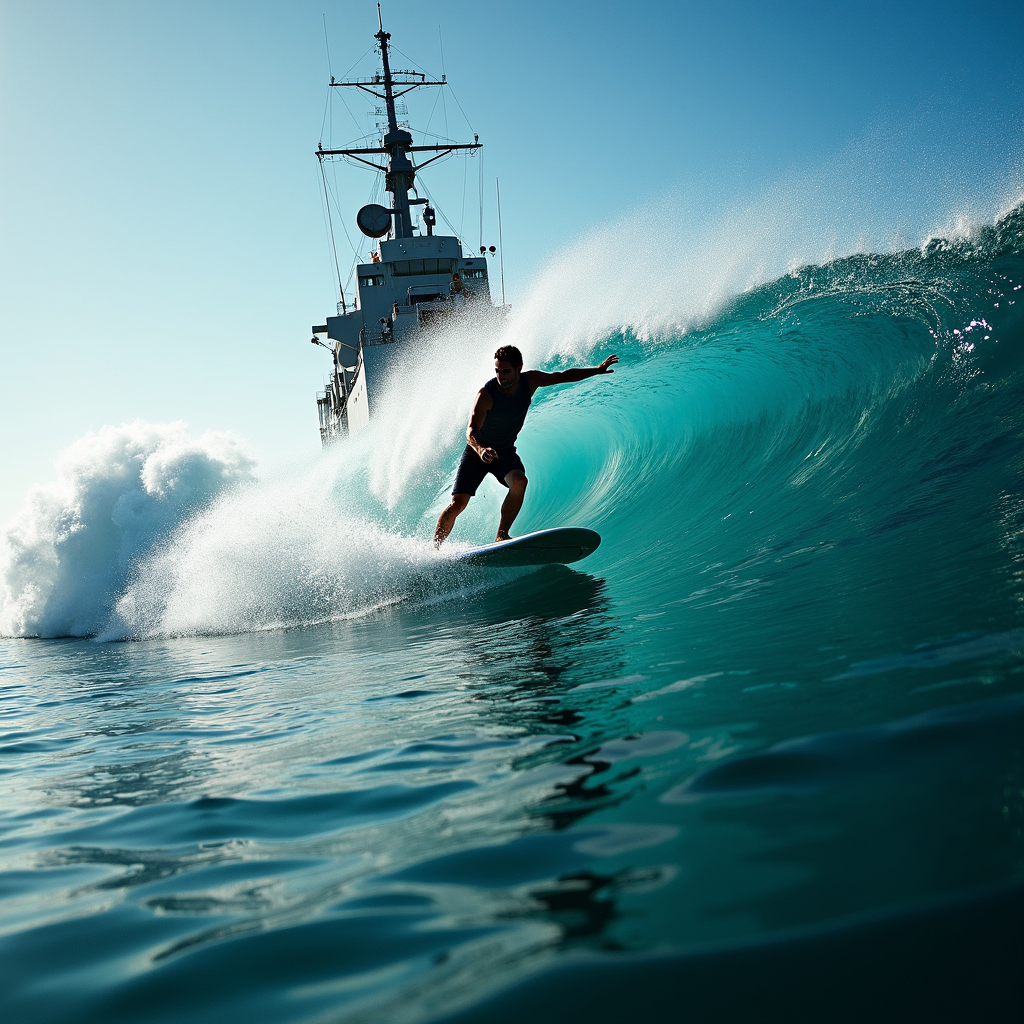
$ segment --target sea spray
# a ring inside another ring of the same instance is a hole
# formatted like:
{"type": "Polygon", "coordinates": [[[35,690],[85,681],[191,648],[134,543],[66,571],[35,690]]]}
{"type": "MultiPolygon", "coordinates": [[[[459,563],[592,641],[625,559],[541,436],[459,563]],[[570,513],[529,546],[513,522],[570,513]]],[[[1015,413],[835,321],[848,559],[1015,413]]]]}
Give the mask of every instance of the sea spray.
{"type": "Polygon", "coordinates": [[[183,525],[169,542],[154,551],[129,582],[101,639],[161,635],[183,635],[245,632],[276,627],[306,625],[362,614],[423,594],[432,568],[443,574],[445,567],[436,557],[427,539],[406,537],[356,512],[316,470],[302,478],[237,491],[221,498],[207,512],[183,525]]]}
{"type": "Polygon", "coordinates": [[[0,634],[27,636],[92,636],[106,625],[110,612],[133,567],[187,518],[203,511],[218,494],[252,481],[255,463],[238,437],[213,431],[193,438],[184,424],[153,425],[137,422],[89,433],[62,452],[56,463],[57,481],[32,489],[22,510],[6,530],[0,550],[0,634]]]}

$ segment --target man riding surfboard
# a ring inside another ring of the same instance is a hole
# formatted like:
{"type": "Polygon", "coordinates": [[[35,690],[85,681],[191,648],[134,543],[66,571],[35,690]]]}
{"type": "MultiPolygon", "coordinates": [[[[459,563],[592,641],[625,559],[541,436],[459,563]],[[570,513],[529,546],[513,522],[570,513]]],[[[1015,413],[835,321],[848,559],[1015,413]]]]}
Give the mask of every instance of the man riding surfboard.
{"type": "Polygon", "coordinates": [[[522,372],[523,358],[517,347],[501,346],[494,355],[495,376],[478,392],[467,430],[467,444],[460,462],[450,503],[438,518],[433,544],[438,548],[450,533],[456,520],[489,472],[509,491],[502,505],[496,541],[508,540],[510,528],[522,506],[528,482],[523,464],[516,451],[515,442],[522,427],[533,396],[538,388],[559,384],[579,382],[593,376],[614,373],[612,367],[619,359],[613,354],[597,366],[554,372],[535,370],[522,372]]]}

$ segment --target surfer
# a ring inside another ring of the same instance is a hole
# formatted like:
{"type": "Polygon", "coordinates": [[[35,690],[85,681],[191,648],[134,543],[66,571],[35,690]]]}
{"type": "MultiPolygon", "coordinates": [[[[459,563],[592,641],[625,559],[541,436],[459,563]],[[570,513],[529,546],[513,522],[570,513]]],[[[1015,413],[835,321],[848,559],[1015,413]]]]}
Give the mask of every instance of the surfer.
{"type": "Polygon", "coordinates": [[[465,508],[487,474],[492,473],[509,492],[503,501],[496,541],[509,540],[509,531],[522,506],[528,481],[523,464],[516,451],[515,441],[522,427],[533,396],[539,387],[578,382],[594,376],[614,373],[612,367],[619,359],[613,354],[596,367],[575,368],[559,372],[533,370],[522,372],[523,358],[517,347],[501,346],[494,355],[495,376],[478,391],[466,433],[467,443],[458,468],[451,501],[438,519],[434,537],[435,547],[440,547],[451,531],[458,516],[465,508]]]}

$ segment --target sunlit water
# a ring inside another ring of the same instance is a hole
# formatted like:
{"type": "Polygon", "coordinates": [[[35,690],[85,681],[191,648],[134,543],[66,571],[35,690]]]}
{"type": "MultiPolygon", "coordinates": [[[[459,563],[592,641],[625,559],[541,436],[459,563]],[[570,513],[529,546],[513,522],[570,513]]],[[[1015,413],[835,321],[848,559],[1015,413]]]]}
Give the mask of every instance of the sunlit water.
{"type": "MultiPolygon", "coordinates": [[[[917,927],[899,951],[956,930],[982,959],[1003,949],[999,907],[1018,907],[1024,873],[1024,208],[959,241],[808,267],[749,292],[709,316],[686,310],[664,324],[577,334],[565,350],[520,327],[529,356],[552,366],[617,350],[623,362],[614,377],[538,395],[519,446],[532,481],[519,530],[565,523],[598,529],[603,546],[585,562],[530,572],[456,568],[427,542],[459,452],[466,407],[494,338],[440,338],[453,370],[423,398],[415,374],[393,383],[389,440],[377,428],[291,478],[255,483],[246,453],[230,438],[134,425],[85,438],[7,532],[0,646],[0,1008],[6,1021],[602,1020],[601,979],[642,1002],[646,985],[681,1011],[699,979],[684,972],[699,959],[705,1001],[727,1018],[741,983],[790,943],[872,945],[917,927]],[[717,993],[706,992],[719,957],[744,955],[717,993]]],[[[499,495],[492,480],[457,525],[454,542],[484,541],[493,532],[499,495]]]]}

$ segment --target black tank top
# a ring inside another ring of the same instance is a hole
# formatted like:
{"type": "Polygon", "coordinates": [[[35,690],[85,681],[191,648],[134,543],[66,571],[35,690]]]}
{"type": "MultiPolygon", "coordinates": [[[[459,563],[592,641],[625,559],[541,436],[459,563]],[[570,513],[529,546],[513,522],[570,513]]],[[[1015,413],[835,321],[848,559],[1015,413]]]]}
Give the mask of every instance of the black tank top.
{"type": "Polygon", "coordinates": [[[523,424],[532,399],[532,390],[529,383],[521,377],[519,386],[515,394],[507,395],[502,389],[496,378],[492,378],[484,387],[492,399],[493,406],[487,413],[481,427],[477,432],[478,441],[485,446],[497,449],[513,447],[523,424]]]}

